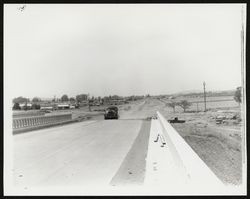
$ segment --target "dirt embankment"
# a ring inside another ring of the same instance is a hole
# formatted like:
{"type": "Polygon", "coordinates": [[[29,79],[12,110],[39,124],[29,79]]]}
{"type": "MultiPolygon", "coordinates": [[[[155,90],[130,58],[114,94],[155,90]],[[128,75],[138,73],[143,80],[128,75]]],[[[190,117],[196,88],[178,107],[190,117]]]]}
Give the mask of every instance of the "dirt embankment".
{"type": "Polygon", "coordinates": [[[176,117],[181,120],[185,120],[186,122],[181,124],[179,123],[173,123],[171,124],[199,156],[220,179],[226,184],[233,184],[238,185],[242,183],[242,149],[242,138],[243,132],[241,128],[243,124],[240,117],[241,113],[239,107],[226,107],[217,105],[207,112],[199,111],[188,111],[185,113],[180,109],[174,112],[172,108],[166,106],[166,107],[161,111],[167,120],[176,117]],[[223,122],[218,124],[217,121],[219,117],[223,117],[223,122]]]}
{"type": "Polygon", "coordinates": [[[202,126],[198,124],[194,123],[187,123],[183,124],[173,124],[173,126],[193,149],[199,156],[222,181],[227,184],[241,184],[242,178],[242,158],[241,141],[241,137],[236,133],[230,132],[225,129],[218,129],[205,125],[202,126]]]}

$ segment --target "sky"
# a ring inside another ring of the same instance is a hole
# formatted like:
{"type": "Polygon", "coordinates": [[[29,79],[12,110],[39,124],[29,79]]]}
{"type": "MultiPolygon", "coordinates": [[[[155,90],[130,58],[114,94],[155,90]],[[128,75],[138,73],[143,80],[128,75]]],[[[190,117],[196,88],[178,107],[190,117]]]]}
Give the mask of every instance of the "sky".
{"type": "Polygon", "coordinates": [[[242,74],[241,67],[241,28],[242,18],[241,14],[242,4],[122,4],[27,4],[23,11],[19,9],[23,4],[4,4],[4,88],[14,97],[22,96],[31,98],[35,96],[51,98],[55,96],[60,97],[66,93],[69,97],[84,93],[88,93],[92,96],[121,95],[122,96],[152,94],[150,95],[166,94],[190,90],[203,90],[203,81],[206,81],[206,90],[231,90],[241,85],[242,74]]]}

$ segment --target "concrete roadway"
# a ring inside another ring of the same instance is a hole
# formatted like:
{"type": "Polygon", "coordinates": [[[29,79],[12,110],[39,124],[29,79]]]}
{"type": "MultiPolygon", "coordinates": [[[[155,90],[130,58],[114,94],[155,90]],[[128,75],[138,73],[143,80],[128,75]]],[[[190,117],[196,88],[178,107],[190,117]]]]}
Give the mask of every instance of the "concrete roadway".
{"type": "Polygon", "coordinates": [[[24,190],[34,187],[69,186],[87,186],[92,185],[99,186],[111,184],[114,186],[121,184],[138,183],[142,183],[144,178],[148,142],[150,127],[150,122],[142,119],[155,113],[155,107],[164,106],[158,100],[150,101],[146,100],[132,106],[132,109],[127,111],[121,111],[121,116],[119,120],[93,120],[56,127],[15,135],[14,136],[14,168],[13,172],[14,176],[14,185],[19,187],[24,190]]]}

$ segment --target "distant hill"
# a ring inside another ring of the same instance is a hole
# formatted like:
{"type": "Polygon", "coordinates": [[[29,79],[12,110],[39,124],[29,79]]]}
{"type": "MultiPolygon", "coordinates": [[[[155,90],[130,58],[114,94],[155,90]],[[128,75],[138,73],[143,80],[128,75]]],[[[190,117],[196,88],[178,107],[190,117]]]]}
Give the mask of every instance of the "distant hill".
{"type": "Polygon", "coordinates": [[[203,90],[186,90],[184,91],[178,92],[176,93],[171,94],[173,95],[181,95],[192,94],[196,94],[203,93],[203,90]]]}
{"type": "MultiPolygon", "coordinates": [[[[215,96],[230,96],[234,95],[235,91],[236,90],[226,90],[222,91],[208,91],[206,92],[206,96],[210,97],[215,96]]],[[[203,91],[201,90],[188,90],[190,91],[185,91],[172,94],[172,95],[177,97],[178,96],[203,96],[203,91]]]]}
{"type": "Polygon", "coordinates": [[[52,98],[41,98],[40,97],[41,101],[52,101],[54,99],[52,98]]]}

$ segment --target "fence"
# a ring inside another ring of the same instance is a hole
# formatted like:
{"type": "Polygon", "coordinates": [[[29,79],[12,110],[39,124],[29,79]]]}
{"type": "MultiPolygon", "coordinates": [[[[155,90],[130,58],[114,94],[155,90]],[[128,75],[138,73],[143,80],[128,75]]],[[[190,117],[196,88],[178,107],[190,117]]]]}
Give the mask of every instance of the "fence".
{"type": "Polygon", "coordinates": [[[13,130],[16,130],[24,128],[35,127],[44,126],[61,123],[71,121],[72,119],[72,114],[63,114],[59,115],[43,116],[38,116],[22,118],[13,118],[13,130]]]}

